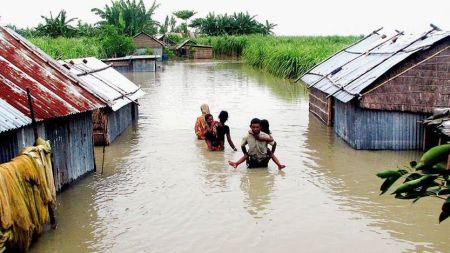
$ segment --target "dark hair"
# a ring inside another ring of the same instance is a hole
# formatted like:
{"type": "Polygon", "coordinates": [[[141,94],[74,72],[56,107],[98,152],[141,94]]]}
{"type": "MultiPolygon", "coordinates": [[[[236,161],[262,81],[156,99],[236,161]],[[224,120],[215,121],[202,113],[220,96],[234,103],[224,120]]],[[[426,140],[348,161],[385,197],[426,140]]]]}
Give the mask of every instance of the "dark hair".
{"type": "Polygon", "coordinates": [[[267,134],[271,134],[271,132],[269,128],[269,124],[268,120],[264,119],[263,118],[260,122],[261,127],[261,131],[267,134]]]}
{"type": "Polygon", "coordinates": [[[218,116],[218,119],[219,117],[221,123],[225,123],[227,121],[228,117],[228,112],[226,111],[221,111],[218,116]]]}
{"type": "Polygon", "coordinates": [[[254,124],[258,124],[261,125],[261,123],[260,119],[256,118],[253,118],[251,121],[250,125],[254,124]]]}
{"type": "Polygon", "coordinates": [[[205,121],[206,121],[208,117],[214,117],[212,115],[208,113],[209,114],[205,114],[205,115],[204,118],[205,116],[205,121]]]}

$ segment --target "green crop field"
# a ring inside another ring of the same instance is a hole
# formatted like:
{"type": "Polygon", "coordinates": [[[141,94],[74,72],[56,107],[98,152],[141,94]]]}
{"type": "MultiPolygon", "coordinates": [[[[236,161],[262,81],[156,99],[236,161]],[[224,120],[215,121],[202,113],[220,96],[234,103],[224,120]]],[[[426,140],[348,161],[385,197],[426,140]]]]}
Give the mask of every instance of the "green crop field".
{"type": "Polygon", "coordinates": [[[293,37],[285,36],[267,36],[251,35],[249,36],[229,36],[207,37],[196,38],[196,42],[213,46],[214,50],[216,56],[222,56],[241,57],[245,63],[282,78],[295,78],[301,75],[318,63],[339,50],[357,41],[362,37],[356,36],[297,36],[293,37]]]}

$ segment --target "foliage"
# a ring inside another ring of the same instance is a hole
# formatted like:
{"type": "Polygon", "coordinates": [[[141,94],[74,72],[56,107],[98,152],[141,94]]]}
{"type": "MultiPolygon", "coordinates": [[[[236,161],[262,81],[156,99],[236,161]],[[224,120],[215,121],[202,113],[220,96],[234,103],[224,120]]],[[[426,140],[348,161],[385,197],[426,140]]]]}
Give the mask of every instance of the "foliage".
{"type": "Polygon", "coordinates": [[[183,20],[186,21],[196,14],[196,12],[192,10],[180,10],[173,13],[173,15],[174,15],[178,18],[183,20]]]}
{"type": "Polygon", "coordinates": [[[403,182],[393,193],[397,199],[413,199],[413,203],[424,197],[436,197],[444,200],[441,213],[439,217],[439,222],[442,222],[450,216],[450,177],[450,170],[447,169],[447,160],[450,153],[450,144],[444,144],[433,148],[424,153],[419,162],[412,161],[409,167],[393,170],[386,170],[378,172],[377,176],[385,180],[380,188],[381,194],[383,194],[387,192],[391,186],[401,178],[405,178],[403,182]]]}
{"type": "Polygon", "coordinates": [[[184,36],[189,36],[188,30],[188,26],[187,22],[190,18],[196,14],[197,13],[191,10],[180,10],[173,13],[176,17],[183,20],[185,22],[179,26],[176,30],[179,32],[181,32],[186,35],[184,36]]]}
{"type": "Polygon", "coordinates": [[[81,20],[78,20],[78,23],[76,29],[76,34],[74,34],[78,37],[93,37],[97,36],[98,32],[98,28],[90,24],[81,22],[81,20]]]}
{"type": "Polygon", "coordinates": [[[158,22],[152,19],[152,17],[155,11],[159,6],[154,0],[153,4],[147,9],[147,8],[142,0],[137,1],[135,0],[117,0],[111,2],[111,6],[105,5],[104,9],[95,8],[90,10],[103,19],[98,24],[102,26],[108,25],[112,25],[118,28],[120,32],[129,36],[133,36],[140,32],[145,32],[152,35],[156,34],[158,22]]]}
{"type": "Polygon", "coordinates": [[[35,28],[28,28],[30,27],[24,28],[20,28],[14,25],[10,24],[9,24],[5,26],[11,29],[17,33],[24,37],[31,37],[38,36],[38,35],[35,28]]]}
{"type": "Polygon", "coordinates": [[[104,26],[100,31],[98,39],[102,52],[102,54],[108,57],[120,57],[125,56],[132,53],[135,49],[135,47],[132,38],[121,34],[119,30],[116,27],[108,25],[110,26],[104,26]]]}
{"type": "Polygon", "coordinates": [[[163,48],[163,54],[166,54],[170,60],[171,59],[174,58],[176,56],[173,50],[167,48],[163,48]]]}
{"type": "Polygon", "coordinates": [[[249,35],[245,36],[225,36],[203,37],[197,38],[195,41],[200,44],[205,44],[213,46],[215,55],[223,56],[242,57],[243,61],[252,66],[270,73],[276,76],[284,78],[295,78],[303,74],[312,67],[323,60],[330,55],[350,44],[355,42],[360,37],[352,36],[343,37],[339,36],[326,36],[322,37],[318,36],[314,37],[306,36],[291,37],[287,36],[276,37],[276,36],[249,35]]]}
{"type": "Polygon", "coordinates": [[[191,22],[190,26],[197,29],[202,34],[212,36],[231,35],[235,35],[258,34],[268,35],[272,34],[272,30],[276,25],[269,22],[267,20],[265,24],[256,21],[255,18],[257,16],[252,16],[247,12],[245,13],[241,12],[239,13],[235,13],[232,15],[225,14],[223,15],[215,15],[214,13],[210,13],[204,18],[199,18],[195,19],[191,22]]]}
{"type": "Polygon", "coordinates": [[[42,35],[49,36],[55,38],[59,36],[70,37],[75,34],[75,28],[69,24],[78,18],[68,18],[65,10],[61,10],[55,18],[50,11],[50,17],[40,16],[46,21],[42,24],[39,24],[36,29],[37,33],[42,35]]]}
{"type": "Polygon", "coordinates": [[[66,38],[60,37],[56,38],[46,37],[29,37],[28,39],[35,45],[41,49],[52,57],[56,59],[62,59],[79,58],[91,56],[99,58],[103,58],[108,57],[102,53],[103,51],[99,42],[97,38],[80,37],[76,38],[66,38]]]}

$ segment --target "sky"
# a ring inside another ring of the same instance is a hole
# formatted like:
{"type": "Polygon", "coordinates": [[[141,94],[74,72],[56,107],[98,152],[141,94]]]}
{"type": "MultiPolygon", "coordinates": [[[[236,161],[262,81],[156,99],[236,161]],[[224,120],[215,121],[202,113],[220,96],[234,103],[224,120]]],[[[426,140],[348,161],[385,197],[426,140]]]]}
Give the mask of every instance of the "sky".
{"type": "MultiPolygon", "coordinates": [[[[408,0],[376,0],[372,1],[362,0],[311,0],[307,1],[277,0],[272,1],[262,0],[228,0],[224,1],[210,0],[191,0],[187,1],[175,0],[156,0],[160,5],[155,14],[154,18],[162,23],[166,15],[178,10],[187,9],[198,12],[194,17],[205,17],[210,11],[219,14],[238,12],[248,12],[252,15],[257,15],[256,19],[261,22],[267,20],[278,25],[274,29],[275,35],[358,35],[367,34],[378,28],[383,27],[387,30],[397,29],[410,33],[419,33],[429,29],[429,24],[433,23],[444,30],[450,30],[450,0],[408,0]]],[[[50,10],[54,15],[62,9],[66,9],[69,17],[77,17],[86,23],[96,23],[100,18],[91,12],[92,8],[103,8],[106,4],[110,4],[111,0],[73,0],[69,1],[53,0],[2,0],[2,5],[0,9],[0,25],[14,24],[20,27],[31,27],[36,25],[42,20],[41,15],[49,16],[50,10]]],[[[154,0],[144,0],[148,7],[154,0]]]]}

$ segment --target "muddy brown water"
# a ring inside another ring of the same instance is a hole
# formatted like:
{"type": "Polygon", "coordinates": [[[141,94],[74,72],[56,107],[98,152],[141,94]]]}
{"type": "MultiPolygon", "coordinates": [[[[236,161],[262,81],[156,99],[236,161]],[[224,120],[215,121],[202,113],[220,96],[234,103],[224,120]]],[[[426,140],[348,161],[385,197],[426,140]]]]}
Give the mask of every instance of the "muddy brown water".
{"type": "MultiPolygon", "coordinates": [[[[236,62],[172,62],[164,65],[164,69],[156,73],[128,73],[128,77],[141,85],[147,94],[140,101],[140,120],[120,136],[115,143],[106,149],[104,170],[88,176],[58,196],[58,229],[44,234],[33,246],[30,252],[283,252],[450,252],[450,220],[438,225],[441,200],[425,199],[413,204],[409,201],[395,200],[391,195],[379,196],[378,189],[382,181],[374,176],[377,171],[406,164],[421,155],[417,152],[357,151],[352,149],[308,113],[307,91],[303,86],[268,76],[236,62]],[[221,110],[228,110],[230,117],[228,123],[234,143],[239,146],[241,138],[247,131],[250,119],[254,117],[266,118],[270,121],[273,134],[278,143],[277,156],[288,167],[281,173],[272,162],[267,169],[248,170],[242,165],[234,171],[226,161],[238,159],[242,153],[232,151],[228,144],[224,152],[208,152],[204,143],[195,139],[193,125],[201,104],[207,102],[215,118],[221,110]]],[[[96,165],[101,166],[102,148],[96,148],[96,165]]]]}

